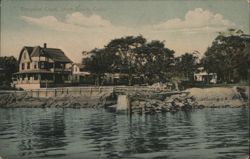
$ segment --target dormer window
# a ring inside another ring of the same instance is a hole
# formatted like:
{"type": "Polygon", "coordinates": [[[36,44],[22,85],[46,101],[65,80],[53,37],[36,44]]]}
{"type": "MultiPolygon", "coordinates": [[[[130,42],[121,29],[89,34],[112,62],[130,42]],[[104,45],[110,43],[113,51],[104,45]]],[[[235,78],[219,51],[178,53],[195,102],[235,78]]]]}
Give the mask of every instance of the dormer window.
{"type": "Polygon", "coordinates": [[[26,59],[26,53],[24,51],[24,59],[26,59]]]}

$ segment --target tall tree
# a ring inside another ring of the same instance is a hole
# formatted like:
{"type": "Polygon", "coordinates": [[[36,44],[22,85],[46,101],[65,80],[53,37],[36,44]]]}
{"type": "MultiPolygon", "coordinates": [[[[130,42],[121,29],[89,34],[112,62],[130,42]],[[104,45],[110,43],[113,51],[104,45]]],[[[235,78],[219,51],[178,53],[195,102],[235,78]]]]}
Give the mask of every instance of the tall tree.
{"type": "Polygon", "coordinates": [[[230,29],[226,32],[222,32],[217,36],[213,42],[211,47],[209,47],[205,53],[205,55],[202,60],[204,64],[205,69],[209,72],[213,72],[217,73],[218,77],[221,81],[230,82],[236,82],[242,80],[247,80],[247,76],[249,65],[249,59],[250,53],[249,49],[250,41],[250,36],[248,35],[242,34],[244,33],[240,30],[230,29]]]}
{"type": "Polygon", "coordinates": [[[95,74],[95,80],[96,85],[100,85],[102,82],[102,81],[104,74],[111,71],[111,67],[113,62],[112,59],[113,58],[112,54],[109,53],[107,49],[92,49],[94,50],[90,51],[91,56],[87,58],[84,59],[84,64],[86,65],[86,69],[94,74],[95,74]]]}
{"type": "Polygon", "coordinates": [[[191,53],[186,53],[176,58],[176,71],[178,72],[178,76],[182,78],[187,79],[191,81],[193,80],[193,76],[198,66],[198,59],[197,52],[195,51],[191,53]]]}
{"type": "Polygon", "coordinates": [[[141,62],[145,77],[147,78],[148,82],[149,83],[162,82],[166,82],[168,77],[169,78],[173,67],[174,61],[174,51],[167,48],[166,49],[163,41],[154,40],[142,46],[138,51],[142,58],[141,62]]]}
{"type": "Polygon", "coordinates": [[[12,56],[9,57],[5,56],[4,57],[0,57],[0,68],[4,70],[5,74],[5,76],[1,77],[0,81],[3,82],[7,83],[5,84],[10,84],[11,80],[12,82],[12,77],[13,73],[17,72],[18,70],[18,63],[16,58],[12,56]]]}
{"type": "Polygon", "coordinates": [[[140,35],[141,36],[130,36],[124,37],[117,39],[111,40],[106,47],[109,50],[113,52],[113,55],[116,55],[120,57],[120,65],[127,66],[128,68],[128,73],[129,77],[128,82],[129,80],[129,85],[132,85],[132,75],[136,72],[136,68],[138,60],[140,57],[138,53],[136,51],[137,49],[146,43],[146,39],[140,35]]]}

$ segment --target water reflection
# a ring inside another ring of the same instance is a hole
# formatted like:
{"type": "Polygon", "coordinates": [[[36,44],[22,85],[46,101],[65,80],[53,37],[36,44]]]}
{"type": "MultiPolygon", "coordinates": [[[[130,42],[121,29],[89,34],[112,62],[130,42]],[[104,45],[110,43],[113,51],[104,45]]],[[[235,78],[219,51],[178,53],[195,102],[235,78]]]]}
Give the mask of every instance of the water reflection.
{"type": "Polygon", "coordinates": [[[248,151],[248,132],[249,118],[248,109],[243,108],[226,109],[209,109],[197,110],[189,112],[179,112],[174,114],[166,113],[161,114],[141,115],[134,114],[130,116],[125,114],[118,114],[106,112],[102,110],[84,109],[0,109],[0,155],[6,158],[69,158],[73,159],[80,158],[160,158],[202,158],[206,159],[221,158],[246,158],[248,151]]]}
{"type": "MultiPolygon", "coordinates": [[[[64,151],[67,144],[65,141],[66,136],[64,132],[65,130],[64,115],[64,111],[58,109],[57,111],[45,110],[40,109],[39,111],[35,110],[36,111],[28,110],[25,114],[25,110],[18,110],[18,113],[13,114],[18,118],[14,120],[15,124],[13,122],[12,126],[17,125],[15,126],[16,130],[15,132],[16,134],[17,147],[19,150],[19,155],[23,157],[28,157],[26,156],[35,157],[55,157],[62,156],[66,155],[64,151]],[[56,150],[56,153],[53,152],[56,150]]],[[[6,118],[9,122],[8,118],[6,118]]],[[[11,110],[14,111],[16,110],[11,110]]]]}
{"type": "Polygon", "coordinates": [[[92,140],[89,144],[90,150],[93,151],[100,152],[100,156],[100,157],[105,158],[116,158],[120,156],[117,152],[116,146],[117,142],[116,142],[119,138],[119,133],[117,127],[116,114],[110,113],[101,113],[103,114],[98,113],[95,113],[91,114],[82,133],[82,139],[85,140],[92,140]],[[105,153],[101,153],[101,152],[103,152],[105,153]]]}

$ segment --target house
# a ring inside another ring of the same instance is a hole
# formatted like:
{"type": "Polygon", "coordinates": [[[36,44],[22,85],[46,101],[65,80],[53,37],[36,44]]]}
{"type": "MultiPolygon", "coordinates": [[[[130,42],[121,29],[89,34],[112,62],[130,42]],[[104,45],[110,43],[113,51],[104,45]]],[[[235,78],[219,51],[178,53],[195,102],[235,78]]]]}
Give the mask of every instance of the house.
{"type": "Polygon", "coordinates": [[[47,48],[46,42],[43,47],[38,46],[32,47],[24,46],[20,52],[18,60],[19,66],[19,72],[14,74],[14,79],[13,83],[16,88],[31,89],[37,89],[43,87],[47,87],[61,85],[63,86],[71,83],[71,69],[69,69],[72,63],[72,62],[64,53],[61,49],[55,48],[47,48]]]}
{"type": "Polygon", "coordinates": [[[208,73],[203,69],[205,68],[202,67],[198,68],[196,73],[194,75],[194,81],[202,83],[206,83],[207,84],[211,83],[216,84],[217,82],[217,74],[215,73],[208,73]]]}
{"type": "Polygon", "coordinates": [[[72,82],[76,84],[76,83],[81,84],[81,83],[85,83],[85,84],[90,82],[91,81],[90,78],[91,75],[90,72],[89,72],[85,69],[85,65],[83,64],[78,63],[74,63],[73,65],[72,63],[72,82]]]}

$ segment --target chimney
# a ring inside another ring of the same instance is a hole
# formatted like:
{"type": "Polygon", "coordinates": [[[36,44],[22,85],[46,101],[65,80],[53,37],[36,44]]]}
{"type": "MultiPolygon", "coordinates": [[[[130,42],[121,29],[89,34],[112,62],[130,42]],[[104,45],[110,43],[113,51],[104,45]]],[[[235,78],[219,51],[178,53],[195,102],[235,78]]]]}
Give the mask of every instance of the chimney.
{"type": "Polygon", "coordinates": [[[47,48],[47,44],[45,42],[44,44],[44,48],[47,48]]]}

